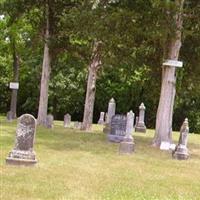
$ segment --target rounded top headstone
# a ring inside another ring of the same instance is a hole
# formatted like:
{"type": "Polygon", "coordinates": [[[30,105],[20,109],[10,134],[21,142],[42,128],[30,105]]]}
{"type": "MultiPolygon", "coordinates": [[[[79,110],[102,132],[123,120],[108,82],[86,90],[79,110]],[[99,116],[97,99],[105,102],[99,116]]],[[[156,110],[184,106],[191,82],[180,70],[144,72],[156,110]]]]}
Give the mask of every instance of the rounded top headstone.
{"type": "Polygon", "coordinates": [[[115,102],[114,98],[111,98],[109,102],[110,103],[115,103],[115,102]]]}
{"type": "Polygon", "coordinates": [[[143,104],[142,102],[139,108],[141,110],[145,110],[147,108],[144,106],[144,102],[143,104]]]}

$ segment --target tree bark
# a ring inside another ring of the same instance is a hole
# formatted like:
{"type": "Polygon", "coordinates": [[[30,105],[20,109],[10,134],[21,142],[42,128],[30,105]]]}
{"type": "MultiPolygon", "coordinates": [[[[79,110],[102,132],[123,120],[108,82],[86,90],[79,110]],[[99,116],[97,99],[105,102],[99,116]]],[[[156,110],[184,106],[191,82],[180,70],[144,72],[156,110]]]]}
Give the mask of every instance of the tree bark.
{"type": "MultiPolygon", "coordinates": [[[[163,142],[172,142],[172,125],[173,111],[176,89],[176,68],[172,66],[163,66],[162,69],[162,79],[161,92],[158,109],[157,111],[156,124],[156,129],[154,138],[153,142],[153,146],[159,147],[162,141],[163,142]]],[[[176,60],[178,60],[179,57],[179,53],[181,46],[182,27],[183,21],[182,14],[183,16],[183,10],[184,0],[176,0],[175,2],[177,6],[177,12],[174,19],[175,19],[176,28],[174,36],[169,39],[168,41],[167,54],[166,52],[167,59],[176,60]]]]}
{"type": "Polygon", "coordinates": [[[101,42],[95,40],[93,48],[93,52],[91,60],[91,64],[89,65],[88,72],[87,88],[85,102],[84,110],[84,114],[83,121],[81,129],[84,130],[90,130],[92,125],[93,119],[93,114],[95,98],[96,86],[97,72],[101,65],[100,50],[101,46],[101,42]]]}
{"type": "Polygon", "coordinates": [[[49,47],[49,7],[48,3],[46,3],[46,24],[45,37],[44,54],[43,59],[42,72],[40,88],[40,93],[39,106],[38,113],[37,124],[40,125],[46,126],[46,122],[48,105],[48,95],[49,83],[51,68],[51,57],[49,47]]]}
{"type": "MultiPolygon", "coordinates": [[[[13,50],[13,82],[18,82],[19,76],[19,58],[17,54],[15,42],[15,38],[13,41],[13,48],[12,46],[13,50]]],[[[17,93],[18,93],[17,89],[12,89],[11,100],[10,106],[10,110],[12,114],[12,119],[15,119],[17,116],[16,112],[17,108],[17,93]]]]}

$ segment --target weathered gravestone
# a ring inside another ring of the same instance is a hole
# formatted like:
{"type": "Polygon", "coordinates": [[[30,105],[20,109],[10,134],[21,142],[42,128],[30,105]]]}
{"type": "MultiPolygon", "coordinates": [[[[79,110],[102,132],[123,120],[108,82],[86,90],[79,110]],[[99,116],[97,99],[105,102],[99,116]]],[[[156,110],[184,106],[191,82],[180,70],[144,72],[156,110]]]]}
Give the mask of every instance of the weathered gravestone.
{"type": "Polygon", "coordinates": [[[132,133],[134,129],[134,113],[131,111],[127,113],[126,131],[126,134],[123,140],[120,144],[119,149],[119,153],[122,154],[131,154],[134,150],[134,141],[132,135],[132,133]]]}
{"type": "Polygon", "coordinates": [[[172,153],[172,157],[179,160],[185,160],[189,158],[189,155],[187,145],[188,140],[189,128],[188,119],[186,118],[181,127],[180,131],[180,135],[178,144],[175,149],[172,153]]]}
{"type": "Polygon", "coordinates": [[[126,123],[127,117],[124,115],[116,114],[118,115],[113,116],[111,122],[111,130],[109,134],[108,133],[108,137],[109,141],[115,142],[119,142],[123,141],[124,138],[126,134],[126,123]]]}
{"type": "Polygon", "coordinates": [[[100,113],[100,119],[99,117],[98,124],[100,124],[101,125],[105,123],[104,119],[105,113],[103,112],[100,113]]]}
{"type": "Polygon", "coordinates": [[[111,99],[110,100],[108,106],[108,110],[107,114],[108,114],[106,123],[109,124],[110,123],[113,116],[115,115],[116,105],[114,98],[113,98],[111,99]]]}
{"type": "Polygon", "coordinates": [[[71,115],[67,113],[68,114],[64,115],[64,127],[67,128],[65,127],[70,127],[71,119],[71,115]]]}
{"type": "Polygon", "coordinates": [[[36,156],[36,155],[33,149],[34,141],[36,130],[36,120],[32,115],[28,114],[23,114],[19,119],[16,132],[15,146],[11,152],[10,152],[8,157],[6,158],[6,162],[7,164],[20,165],[33,165],[37,163],[36,156]]]}
{"type": "Polygon", "coordinates": [[[141,132],[146,133],[146,128],[144,120],[145,116],[145,109],[146,109],[144,105],[144,103],[141,103],[140,107],[139,105],[139,119],[137,124],[135,128],[135,129],[137,132],[141,132]]]}
{"type": "Polygon", "coordinates": [[[108,109],[106,117],[105,129],[104,127],[103,132],[108,134],[108,132],[109,134],[111,129],[110,125],[112,117],[115,115],[116,105],[115,100],[112,98],[111,98],[108,105],[108,109]]]}
{"type": "Polygon", "coordinates": [[[52,114],[48,114],[46,120],[46,127],[49,128],[53,128],[54,126],[54,122],[53,124],[54,118],[52,114]]]}
{"type": "Polygon", "coordinates": [[[11,122],[13,120],[12,115],[13,117],[12,112],[13,111],[8,111],[7,114],[7,121],[11,122]]]}

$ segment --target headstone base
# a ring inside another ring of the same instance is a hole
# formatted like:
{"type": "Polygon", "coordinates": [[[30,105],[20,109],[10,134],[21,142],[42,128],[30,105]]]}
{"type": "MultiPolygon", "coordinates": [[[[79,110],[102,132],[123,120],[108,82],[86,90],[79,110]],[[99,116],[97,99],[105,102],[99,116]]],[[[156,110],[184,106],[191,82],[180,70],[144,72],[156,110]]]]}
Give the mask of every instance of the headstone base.
{"type": "Polygon", "coordinates": [[[132,142],[128,142],[124,141],[120,143],[119,150],[119,154],[132,154],[134,151],[134,143],[132,142]]]}
{"type": "Polygon", "coordinates": [[[135,126],[135,131],[138,132],[146,133],[146,126],[137,126],[136,128],[135,126]]]}
{"type": "Polygon", "coordinates": [[[123,141],[125,136],[121,136],[108,134],[108,139],[110,142],[114,142],[119,143],[123,141]]]}
{"type": "Polygon", "coordinates": [[[106,123],[102,120],[99,120],[98,123],[100,125],[104,125],[106,123]]]}
{"type": "Polygon", "coordinates": [[[187,147],[183,146],[184,145],[180,145],[175,149],[176,150],[172,152],[172,156],[174,159],[181,160],[187,160],[189,157],[189,155],[187,147]]]}
{"type": "Polygon", "coordinates": [[[16,165],[20,166],[18,165],[28,166],[32,166],[36,164],[37,162],[37,160],[22,159],[16,158],[7,157],[6,160],[6,164],[12,165],[16,165]]]}
{"type": "Polygon", "coordinates": [[[30,160],[35,160],[35,155],[36,155],[34,151],[28,151],[16,150],[14,149],[10,152],[8,157],[11,158],[21,159],[30,160]]]}

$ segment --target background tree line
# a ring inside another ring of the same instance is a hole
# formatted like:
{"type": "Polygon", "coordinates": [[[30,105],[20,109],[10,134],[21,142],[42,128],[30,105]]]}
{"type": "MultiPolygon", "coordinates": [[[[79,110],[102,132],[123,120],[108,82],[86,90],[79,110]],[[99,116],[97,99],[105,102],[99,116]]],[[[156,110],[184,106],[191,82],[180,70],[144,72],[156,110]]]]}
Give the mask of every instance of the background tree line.
{"type": "MultiPolygon", "coordinates": [[[[17,52],[19,67],[19,79],[20,87],[17,100],[17,114],[30,113],[37,117],[40,93],[40,85],[44,52],[44,42],[48,44],[51,56],[51,69],[48,96],[48,112],[53,114],[56,119],[63,119],[63,115],[68,112],[72,115],[72,119],[82,121],[83,117],[88,75],[88,67],[91,63],[95,41],[102,41],[100,54],[101,64],[97,73],[94,110],[94,123],[98,120],[100,111],[106,111],[108,102],[111,97],[115,98],[117,105],[117,113],[125,113],[131,109],[137,114],[140,103],[144,102],[147,108],[146,113],[146,123],[149,128],[155,128],[156,113],[160,94],[161,76],[164,48],[167,35],[171,33],[174,25],[171,16],[176,10],[173,1],[146,0],[100,1],[69,1],[59,0],[39,1],[7,0],[1,1],[0,38],[0,111],[3,115],[9,110],[11,94],[8,83],[13,80],[13,72],[14,52],[17,52]],[[46,5],[49,6],[49,18],[50,34],[47,42],[45,38],[46,22],[46,5]]],[[[200,133],[200,15],[200,4],[194,0],[187,0],[184,7],[184,20],[182,45],[179,58],[184,62],[184,68],[177,70],[177,87],[173,123],[174,130],[178,130],[185,116],[189,118],[191,132],[200,133]]]]}

